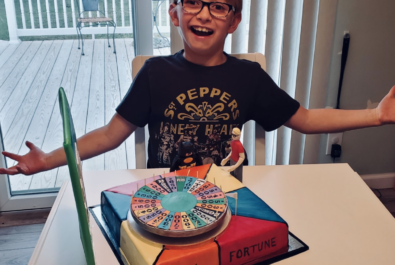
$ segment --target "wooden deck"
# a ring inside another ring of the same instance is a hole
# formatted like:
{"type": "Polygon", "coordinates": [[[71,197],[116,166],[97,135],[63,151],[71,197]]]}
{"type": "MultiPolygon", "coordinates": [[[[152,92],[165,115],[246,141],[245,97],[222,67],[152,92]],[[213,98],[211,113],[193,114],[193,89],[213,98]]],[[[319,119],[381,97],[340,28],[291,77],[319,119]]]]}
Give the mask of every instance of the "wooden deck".
{"type": "MultiPolygon", "coordinates": [[[[80,136],[107,123],[115,113],[115,109],[127,91],[132,81],[131,72],[131,62],[134,57],[134,52],[131,39],[116,39],[116,46],[117,54],[113,54],[113,48],[108,48],[104,39],[85,40],[85,56],[81,56],[77,41],[68,40],[22,42],[17,44],[0,43],[0,122],[3,133],[5,150],[19,154],[27,153],[28,149],[24,143],[27,139],[47,152],[62,146],[63,138],[61,119],[57,98],[58,88],[63,87],[66,92],[71,108],[76,134],[80,136]]],[[[135,168],[134,145],[133,135],[116,150],[83,162],[83,170],[121,169],[135,168]]],[[[69,178],[67,167],[60,168],[31,176],[10,176],[11,190],[27,190],[60,187],[64,180],[69,178]]],[[[14,161],[7,159],[8,166],[14,165],[14,161]]]]}

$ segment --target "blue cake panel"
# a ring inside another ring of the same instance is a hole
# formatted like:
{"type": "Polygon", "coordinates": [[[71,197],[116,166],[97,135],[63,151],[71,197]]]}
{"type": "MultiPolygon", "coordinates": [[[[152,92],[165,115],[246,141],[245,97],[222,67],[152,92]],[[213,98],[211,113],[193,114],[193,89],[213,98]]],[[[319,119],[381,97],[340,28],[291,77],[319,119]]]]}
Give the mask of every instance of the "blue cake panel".
{"type": "Polygon", "coordinates": [[[102,214],[111,232],[115,242],[119,245],[120,239],[120,228],[123,221],[127,219],[127,215],[130,207],[131,197],[132,196],[121,194],[105,191],[101,192],[101,206],[102,214]]]}
{"type": "MultiPolygon", "coordinates": [[[[237,215],[241,216],[248,217],[270,221],[285,223],[288,226],[284,219],[283,219],[272,209],[261,199],[250,190],[245,187],[235,191],[229,192],[229,194],[236,192],[238,193],[237,210],[237,215]]],[[[233,216],[235,213],[235,199],[227,196],[229,208],[230,208],[233,216]]]]}

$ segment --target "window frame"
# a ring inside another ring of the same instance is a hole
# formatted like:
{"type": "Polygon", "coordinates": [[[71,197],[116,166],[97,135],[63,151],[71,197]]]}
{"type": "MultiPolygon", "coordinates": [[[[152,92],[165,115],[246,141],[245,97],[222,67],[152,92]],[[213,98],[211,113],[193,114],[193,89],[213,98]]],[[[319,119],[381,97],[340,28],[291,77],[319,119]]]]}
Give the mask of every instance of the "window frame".
{"type": "MultiPolygon", "coordinates": [[[[39,193],[43,190],[35,190],[11,192],[11,189],[9,181],[9,176],[6,174],[0,174],[0,212],[15,211],[37,209],[47,208],[51,208],[57,196],[59,189],[46,189],[47,192],[43,193],[39,193]]],[[[0,167],[7,167],[5,157],[1,153],[4,149],[4,145],[2,133],[0,124],[0,167]]]]}

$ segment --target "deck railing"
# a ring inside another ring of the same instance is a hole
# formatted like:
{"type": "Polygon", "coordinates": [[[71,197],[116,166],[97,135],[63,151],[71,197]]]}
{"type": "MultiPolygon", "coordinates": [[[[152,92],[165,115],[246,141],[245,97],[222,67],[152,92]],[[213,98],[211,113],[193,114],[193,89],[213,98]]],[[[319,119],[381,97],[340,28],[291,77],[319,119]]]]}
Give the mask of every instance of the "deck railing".
{"type": "MultiPolygon", "coordinates": [[[[82,0],[5,0],[6,11],[9,28],[10,38],[11,42],[17,40],[19,36],[67,35],[76,35],[76,25],[79,14],[79,10],[82,10],[82,0]]],[[[136,0],[99,0],[99,9],[103,11],[105,15],[113,18],[117,25],[116,33],[133,33],[132,1],[136,0]]],[[[153,0],[153,14],[158,4],[161,3],[157,13],[156,22],[161,33],[169,33],[170,18],[167,14],[167,9],[169,5],[169,0],[153,0]]],[[[83,34],[106,34],[106,27],[102,25],[93,26],[83,29],[83,34]]],[[[96,12],[86,12],[84,16],[97,16],[96,12]]],[[[153,33],[158,32],[154,22],[153,33]]]]}

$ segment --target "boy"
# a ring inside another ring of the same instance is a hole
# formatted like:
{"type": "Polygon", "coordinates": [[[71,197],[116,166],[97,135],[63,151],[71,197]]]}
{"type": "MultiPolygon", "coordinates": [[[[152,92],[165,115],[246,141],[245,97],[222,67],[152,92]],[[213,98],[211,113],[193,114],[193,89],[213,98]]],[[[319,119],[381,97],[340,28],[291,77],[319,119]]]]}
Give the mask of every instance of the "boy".
{"type": "MultiPolygon", "coordinates": [[[[205,162],[221,161],[225,156],[221,153],[221,144],[228,141],[233,128],[242,126],[248,120],[254,120],[266,130],[274,130],[283,124],[302,133],[315,133],[334,132],[381,125],[395,122],[395,86],[384,98],[376,109],[358,110],[336,110],[324,109],[306,110],[279,88],[261,68],[258,64],[237,59],[224,53],[223,49],[226,35],[235,31],[241,20],[242,0],[209,0],[205,1],[195,0],[174,0],[169,9],[169,14],[174,25],[180,28],[185,49],[172,56],[154,58],[147,61],[135,79],[129,91],[117,109],[117,113],[107,125],[83,136],[78,141],[79,151],[82,159],[87,159],[113,149],[120,145],[138,127],[149,125],[150,139],[148,148],[149,156],[148,167],[170,167],[170,162],[175,153],[174,139],[179,139],[187,127],[194,124],[193,137],[199,143],[194,143],[205,162]],[[166,137],[154,137],[166,131],[166,137]],[[159,155],[158,151],[162,151],[167,156],[159,155]]],[[[45,153],[28,141],[27,144],[31,151],[24,156],[3,152],[3,154],[17,161],[18,165],[5,169],[0,169],[0,173],[17,174],[32,174],[54,168],[66,164],[65,152],[60,148],[50,153],[45,153]]]]}

